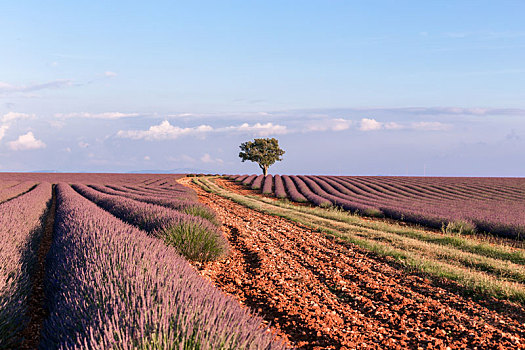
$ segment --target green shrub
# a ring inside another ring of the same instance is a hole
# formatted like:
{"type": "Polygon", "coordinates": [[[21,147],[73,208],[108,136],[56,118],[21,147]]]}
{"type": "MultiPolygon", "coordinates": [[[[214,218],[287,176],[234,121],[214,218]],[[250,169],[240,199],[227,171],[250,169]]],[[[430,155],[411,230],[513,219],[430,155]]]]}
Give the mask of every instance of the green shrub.
{"type": "Polygon", "coordinates": [[[216,230],[211,230],[207,227],[203,226],[196,222],[182,222],[175,225],[167,227],[158,232],[158,236],[162,238],[167,245],[173,246],[187,259],[193,261],[203,262],[216,260],[227,252],[227,243],[223,236],[216,230]]]}
{"type": "Polygon", "coordinates": [[[193,216],[197,216],[205,219],[209,221],[213,224],[217,226],[221,225],[220,224],[216,216],[215,212],[211,209],[207,207],[200,205],[196,205],[194,206],[189,206],[183,209],[182,212],[193,216]]]}
{"type": "Polygon", "coordinates": [[[442,226],[442,231],[443,233],[464,235],[464,234],[468,235],[475,234],[476,232],[476,226],[472,222],[465,220],[459,220],[455,221],[448,222],[445,226],[444,222],[442,226]]]}

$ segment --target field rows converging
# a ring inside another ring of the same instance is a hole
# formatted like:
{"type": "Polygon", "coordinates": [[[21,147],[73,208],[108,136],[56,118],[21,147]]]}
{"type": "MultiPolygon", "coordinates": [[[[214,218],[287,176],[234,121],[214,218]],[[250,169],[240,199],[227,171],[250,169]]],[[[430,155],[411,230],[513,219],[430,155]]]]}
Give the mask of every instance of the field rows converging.
{"type": "MultiPolygon", "coordinates": [[[[215,212],[199,203],[194,190],[176,183],[176,176],[121,177],[109,176],[94,176],[90,182],[82,175],[71,174],[67,183],[32,182],[17,174],[24,181],[0,180],[0,189],[17,188],[18,194],[0,205],[0,349],[108,349],[112,348],[143,349],[283,349],[288,347],[251,311],[201,277],[192,265],[221,258],[227,252],[228,244],[219,228],[215,212]]],[[[61,181],[65,176],[56,176],[61,181]]]]}
{"type": "Polygon", "coordinates": [[[379,254],[393,257],[409,268],[438,277],[444,277],[457,281],[471,293],[513,300],[525,304],[525,249],[505,244],[499,244],[472,236],[454,235],[412,227],[401,226],[373,220],[366,220],[360,217],[336,210],[331,210],[298,206],[259,196],[241,196],[230,189],[232,184],[222,180],[216,180],[222,187],[209,180],[199,179],[207,188],[256,209],[272,214],[279,215],[335,235],[379,254]]]}
{"type": "Polygon", "coordinates": [[[345,176],[307,176],[269,175],[265,177],[252,175],[235,175],[228,177],[254,190],[259,190],[263,187],[262,193],[274,195],[278,198],[287,198],[295,202],[307,202],[320,206],[335,206],[364,215],[391,218],[453,232],[475,232],[520,239],[525,238],[525,179],[459,178],[432,178],[345,176]]]}
{"type": "MultiPolygon", "coordinates": [[[[366,219],[340,211],[297,205],[255,195],[241,186],[223,179],[201,177],[194,180],[203,201],[216,210],[225,224],[232,251],[230,260],[212,262],[202,272],[244,303],[260,311],[264,317],[301,348],[325,349],[382,348],[462,348],[523,347],[525,312],[523,305],[481,294],[472,299],[462,288],[468,277],[455,283],[446,278],[438,277],[429,271],[422,274],[417,265],[409,266],[410,261],[391,252],[407,252],[415,260],[418,256],[406,247],[393,247],[390,242],[369,239],[369,233],[404,231],[430,235],[434,232],[366,219]],[[371,244],[380,244],[383,250],[375,249],[371,244]],[[512,334],[511,338],[505,338],[505,334],[512,334]]],[[[431,261],[443,269],[448,266],[465,273],[472,272],[471,278],[486,277],[490,274],[478,273],[460,263],[454,263],[455,255],[433,260],[430,255],[421,262],[431,261]]],[[[466,239],[463,246],[467,250],[485,249],[488,256],[491,245],[466,239]]],[[[514,247],[495,247],[494,252],[513,253],[514,247]]],[[[522,255],[513,264],[521,269],[525,262],[522,255]]]]}
{"type": "Polygon", "coordinates": [[[79,346],[110,348],[126,345],[131,348],[168,348],[173,344],[180,344],[181,348],[230,349],[248,346],[263,348],[282,348],[278,343],[272,344],[272,338],[260,325],[260,321],[241,308],[231,299],[224,296],[199,276],[180,255],[157,239],[119,220],[83,197],[66,184],[59,184],[57,191],[58,202],[56,239],[51,249],[51,272],[49,290],[52,297],[51,314],[44,327],[44,343],[52,348],[59,344],[75,344],[79,346]],[[80,299],[84,303],[80,306],[76,305],[80,299]]]}
{"type": "Polygon", "coordinates": [[[30,316],[27,314],[28,300],[31,290],[31,272],[36,262],[35,252],[38,247],[42,232],[42,220],[45,216],[51,197],[51,183],[41,183],[34,190],[0,205],[0,348],[15,348],[22,342],[21,333],[30,316]]]}
{"type": "Polygon", "coordinates": [[[27,181],[23,181],[25,182],[21,182],[5,186],[0,187],[0,203],[7,201],[23,194],[31,190],[36,186],[36,182],[27,181]]]}
{"type": "Polygon", "coordinates": [[[0,194],[7,194],[0,206],[0,349],[175,349],[261,349],[448,348],[525,348],[525,247],[515,234],[504,238],[485,235],[473,219],[468,220],[477,230],[469,232],[451,230],[458,218],[442,217],[443,230],[410,224],[387,213],[389,204],[407,216],[420,205],[429,207],[419,222],[437,220],[433,210],[448,201],[472,201],[472,205],[501,202],[518,209],[522,194],[519,181],[492,182],[485,179],[473,179],[471,183],[438,179],[429,184],[423,179],[372,178],[366,177],[352,178],[317,176],[240,176],[238,181],[216,176],[185,177],[172,175],[84,174],[42,174],[41,181],[33,174],[0,175],[0,194]]]}

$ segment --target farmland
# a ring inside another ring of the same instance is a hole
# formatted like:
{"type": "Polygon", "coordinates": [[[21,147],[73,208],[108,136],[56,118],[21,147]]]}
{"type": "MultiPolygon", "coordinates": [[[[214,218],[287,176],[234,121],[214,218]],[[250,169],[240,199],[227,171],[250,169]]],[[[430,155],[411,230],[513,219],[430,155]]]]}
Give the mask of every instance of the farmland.
{"type": "Polygon", "coordinates": [[[241,300],[270,315],[276,326],[305,348],[359,348],[364,347],[397,348],[464,348],[523,347],[523,324],[525,320],[523,273],[525,254],[522,243],[512,240],[444,232],[385,219],[357,215],[332,207],[325,208],[282,200],[232,180],[199,177],[192,180],[200,187],[203,200],[223,216],[234,252],[240,262],[233,268],[231,260],[224,264],[216,261],[208,274],[241,300]],[[508,342],[501,337],[499,325],[515,325],[514,330],[506,329],[515,339],[508,342]]]}
{"type": "Polygon", "coordinates": [[[262,189],[262,194],[273,194],[278,198],[287,198],[295,202],[308,202],[318,206],[336,206],[346,210],[364,215],[393,218],[430,227],[452,231],[459,230],[484,232],[500,236],[520,239],[525,237],[525,178],[449,178],[387,177],[357,176],[353,177],[339,176],[274,176],[236,175],[229,178],[255,190],[262,189]]]}
{"type": "Polygon", "coordinates": [[[238,176],[234,177],[128,174],[9,174],[0,174],[0,348],[34,349],[115,348],[161,349],[180,347],[186,349],[282,349],[287,348],[324,349],[383,348],[525,348],[525,251],[521,237],[523,211],[510,215],[523,207],[523,182],[519,179],[414,179],[395,178],[300,176],[238,176]],[[455,230],[457,223],[471,224],[455,230]]]}
{"type": "Polygon", "coordinates": [[[44,349],[103,348],[171,348],[176,344],[188,349],[235,349],[242,348],[265,349],[281,349],[285,346],[262,324],[262,320],[200,276],[192,265],[218,259],[226,254],[228,245],[211,210],[198,202],[194,191],[175,182],[176,176],[148,176],[60,174],[2,174],[0,194],[4,200],[0,205],[0,262],[0,348],[44,349]],[[47,251],[42,251],[45,241],[49,241],[47,251]],[[45,225],[50,217],[55,225],[45,225]],[[38,297],[41,289],[46,297],[38,297]],[[42,255],[45,261],[39,265],[42,255]]]}

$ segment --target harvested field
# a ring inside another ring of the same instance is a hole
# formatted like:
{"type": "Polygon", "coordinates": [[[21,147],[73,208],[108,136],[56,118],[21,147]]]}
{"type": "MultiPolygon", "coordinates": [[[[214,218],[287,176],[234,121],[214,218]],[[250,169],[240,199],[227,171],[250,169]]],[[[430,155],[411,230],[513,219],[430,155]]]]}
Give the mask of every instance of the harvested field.
{"type": "Polygon", "coordinates": [[[217,212],[224,225],[231,249],[228,259],[201,265],[201,274],[210,279],[222,289],[261,314],[266,321],[274,325],[292,344],[304,349],[401,348],[525,348],[525,310],[521,304],[490,297],[471,298],[460,283],[407,270],[397,258],[378,255],[345,241],[283,218],[263,213],[266,207],[256,211],[210,192],[206,192],[182,178],[197,191],[201,200],[217,212]]]}

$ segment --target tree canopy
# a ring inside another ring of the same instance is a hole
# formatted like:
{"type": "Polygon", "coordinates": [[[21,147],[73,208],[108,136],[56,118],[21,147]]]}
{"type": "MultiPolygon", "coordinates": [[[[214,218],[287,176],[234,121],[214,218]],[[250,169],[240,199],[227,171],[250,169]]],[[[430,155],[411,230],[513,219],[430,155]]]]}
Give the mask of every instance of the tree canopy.
{"type": "Polygon", "coordinates": [[[267,176],[268,167],[278,161],[282,160],[281,156],[286,152],[280,148],[277,139],[273,138],[257,138],[252,141],[248,141],[241,144],[240,147],[241,151],[239,155],[243,163],[247,160],[258,163],[259,166],[262,170],[264,175],[267,176]]]}

